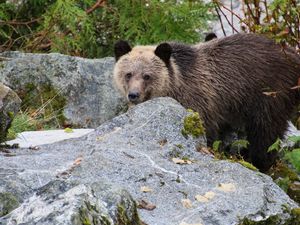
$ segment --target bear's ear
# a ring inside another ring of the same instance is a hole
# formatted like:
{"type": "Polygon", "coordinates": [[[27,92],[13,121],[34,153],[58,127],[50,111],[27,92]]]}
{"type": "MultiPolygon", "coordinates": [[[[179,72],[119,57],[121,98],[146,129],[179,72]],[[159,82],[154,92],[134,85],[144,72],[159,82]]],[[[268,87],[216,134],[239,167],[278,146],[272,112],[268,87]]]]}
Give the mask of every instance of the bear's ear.
{"type": "Polygon", "coordinates": [[[115,57],[116,61],[118,61],[120,57],[126,54],[131,51],[131,48],[128,42],[127,41],[119,40],[121,41],[116,42],[114,48],[115,57]]]}
{"type": "Polygon", "coordinates": [[[154,52],[155,54],[156,55],[165,62],[166,65],[168,66],[170,62],[170,59],[172,51],[172,46],[171,48],[170,44],[166,43],[160,43],[162,44],[158,45],[154,52]]]}
{"type": "Polygon", "coordinates": [[[208,33],[205,37],[205,42],[209,41],[213,39],[216,39],[217,37],[215,33],[208,33]]]}

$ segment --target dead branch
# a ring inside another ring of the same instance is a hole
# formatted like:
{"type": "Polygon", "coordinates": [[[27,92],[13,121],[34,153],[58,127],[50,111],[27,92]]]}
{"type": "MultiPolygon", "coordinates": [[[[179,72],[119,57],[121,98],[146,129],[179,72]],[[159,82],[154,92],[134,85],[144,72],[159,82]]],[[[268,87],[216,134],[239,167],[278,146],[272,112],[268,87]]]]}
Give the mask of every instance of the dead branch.
{"type": "MultiPolygon", "coordinates": [[[[239,32],[233,25],[232,23],[231,25],[231,23],[224,12],[222,10],[219,4],[219,2],[216,2],[216,5],[218,9],[222,14],[225,18],[229,26],[232,27],[232,28],[236,33],[240,33],[239,32]]],[[[221,4],[221,6],[225,8],[225,6],[221,4]]],[[[232,13],[233,13],[229,8],[228,10],[232,13]]]]}
{"type": "Polygon", "coordinates": [[[42,19],[40,18],[35,18],[37,19],[32,19],[29,21],[18,21],[14,20],[10,21],[6,21],[0,20],[0,25],[17,25],[15,26],[22,25],[26,25],[26,26],[33,23],[39,22],[42,19]]]}
{"type": "Polygon", "coordinates": [[[220,4],[219,7],[220,7],[220,5],[222,6],[221,7],[225,9],[227,11],[234,15],[235,17],[239,19],[239,21],[243,23],[248,26],[250,25],[248,24],[238,15],[233,11],[228,8],[223,4],[220,4]]]}
{"type": "Polygon", "coordinates": [[[98,8],[102,7],[106,4],[106,0],[98,0],[92,7],[86,10],[86,13],[89,14],[96,10],[98,8]]]}
{"type": "Polygon", "coordinates": [[[215,6],[215,10],[217,14],[221,27],[223,33],[226,38],[226,33],[224,27],[223,22],[221,17],[217,6],[215,6]]]}
{"type": "Polygon", "coordinates": [[[264,0],[263,2],[265,9],[266,16],[268,24],[270,22],[270,18],[269,14],[268,10],[269,12],[268,7],[268,5],[267,0],[264,0]]]}

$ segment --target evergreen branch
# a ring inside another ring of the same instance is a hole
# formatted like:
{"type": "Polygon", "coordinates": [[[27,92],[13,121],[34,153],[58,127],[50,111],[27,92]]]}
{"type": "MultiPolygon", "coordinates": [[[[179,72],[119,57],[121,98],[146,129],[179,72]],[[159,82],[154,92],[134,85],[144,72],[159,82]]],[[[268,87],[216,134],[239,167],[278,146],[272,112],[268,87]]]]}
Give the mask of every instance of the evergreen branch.
{"type": "Polygon", "coordinates": [[[86,13],[89,14],[91,13],[98,8],[99,8],[105,5],[106,1],[107,0],[98,0],[92,7],[86,10],[86,13]]]}

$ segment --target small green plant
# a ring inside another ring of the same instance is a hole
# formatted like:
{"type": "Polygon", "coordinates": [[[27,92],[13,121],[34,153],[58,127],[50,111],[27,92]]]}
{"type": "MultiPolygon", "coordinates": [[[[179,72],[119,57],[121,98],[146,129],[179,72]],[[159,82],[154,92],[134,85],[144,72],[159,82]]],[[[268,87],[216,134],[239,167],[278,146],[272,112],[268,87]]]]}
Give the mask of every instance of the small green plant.
{"type": "Polygon", "coordinates": [[[243,148],[247,148],[249,144],[249,143],[248,141],[243,139],[238,139],[240,140],[234,140],[236,141],[232,142],[231,146],[234,147],[235,147],[239,149],[243,148]]]}
{"type": "Polygon", "coordinates": [[[212,147],[213,153],[215,158],[219,160],[227,160],[229,158],[225,153],[225,151],[223,151],[222,146],[222,141],[218,140],[217,140],[213,142],[212,147]]]}
{"type": "Polygon", "coordinates": [[[293,142],[295,145],[299,144],[300,140],[300,136],[291,136],[287,138],[287,141],[293,142]]]}
{"type": "Polygon", "coordinates": [[[300,148],[296,149],[294,149],[290,152],[287,152],[285,155],[285,159],[289,161],[297,171],[299,174],[300,172],[300,148]]]}
{"type": "Polygon", "coordinates": [[[22,132],[25,131],[35,130],[37,129],[36,122],[25,113],[20,113],[16,115],[16,116],[13,120],[11,126],[8,131],[8,135],[7,138],[8,140],[16,138],[17,134],[22,132]]]}
{"type": "Polygon", "coordinates": [[[63,112],[66,101],[59,91],[55,90],[51,85],[42,85],[36,86],[32,84],[27,84],[24,90],[20,91],[19,95],[22,100],[21,108],[20,112],[16,114],[8,131],[8,140],[16,138],[17,134],[24,131],[41,130],[57,128],[60,128],[64,126],[65,118],[63,115],[63,112]]]}
{"type": "Polygon", "coordinates": [[[268,148],[268,152],[277,151],[278,153],[281,149],[281,141],[278,137],[277,140],[268,148]]]}
{"type": "MultiPolygon", "coordinates": [[[[286,147],[281,147],[282,143],[282,142],[279,138],[269,147],[268,152],[276,151],[283,155],[283,159],[289,162],[295,168],[297,172],[300,172],[300,148],[296,148],[296,149],[285,146],[286,147]]],[[[292,142],[293,142],[294,145],[298,144],[300,141],[300,136],[291,136],[287,138],[287,141],[292,142]]]]}
{"type": "MultiPolygon", "coordinates": [[[[296,201],[299,201],[299,195],[297,190],[290,188],[296,184],[294,183],[299,181],[299,177],[298,173],[300,172],[300,148],[293,149],[295,148],[283,145],[281,139],[277,139],[269,148],[269,152],[276,151],[279,155],[281,159],[277,161],[277,163],[267,172],[273,179],[290,197],[296,201]]],[[[296,136],[287,137],[287,141],[292,142],[295,144],[299,142],[300,137],[296,136]]]]}
{"type": "Polygon", "coordinates": [[[219,140],[215,140],[217,141],[214,141],[212,147],[214,152],[219,152],[220,148],[220,146],[222,143],[223,142],[219,140]]]}

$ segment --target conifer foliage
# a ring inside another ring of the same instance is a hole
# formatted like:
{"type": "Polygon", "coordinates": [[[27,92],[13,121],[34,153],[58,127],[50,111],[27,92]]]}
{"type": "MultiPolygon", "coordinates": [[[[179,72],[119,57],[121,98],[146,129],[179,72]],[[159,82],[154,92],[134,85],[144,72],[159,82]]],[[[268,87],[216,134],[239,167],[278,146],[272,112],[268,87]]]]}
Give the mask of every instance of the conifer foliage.
{"type": "Polygon", "coordinates": [[[213,20],[214,16],[212,12],[212,4],[207,4],[200,0],[195,1],[191,0],[75,0],[22,0],[14,1],[10,0],[0,4],[0,51],[11,50],[21,50],[31,52],[59,52],[65,54],[74,55],[93,58],[106,56],[112,54],[113,44],[117,39],[127,39],[133,44],[143,44],[156,43],[160,41],[171,40],[183,41],[189,43],[193,43],[202,40],[201,34],[207,27],[207,21],[213,20]]]}

